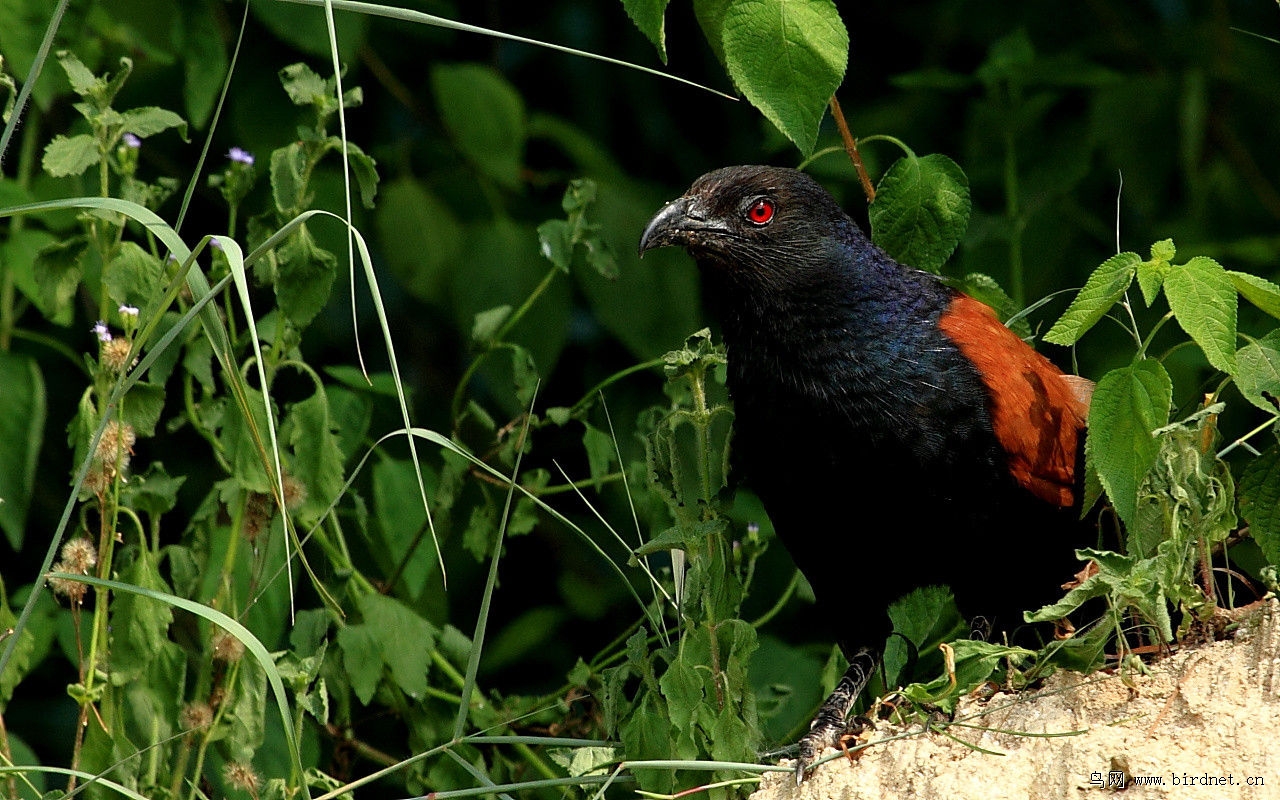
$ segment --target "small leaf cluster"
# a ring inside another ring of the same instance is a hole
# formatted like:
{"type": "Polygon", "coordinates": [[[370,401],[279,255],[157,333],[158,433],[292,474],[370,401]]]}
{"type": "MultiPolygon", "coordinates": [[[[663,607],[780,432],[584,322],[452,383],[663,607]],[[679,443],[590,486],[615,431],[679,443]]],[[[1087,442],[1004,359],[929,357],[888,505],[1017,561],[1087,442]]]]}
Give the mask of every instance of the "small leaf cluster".
{"type": "Polygon", "coordinates": [[[1099,265],[1044,340],[1069,346],[1116,309],[1135,340],[1137,352],[1131,362],[1108,372],[1098,380],[1089,411],[1086,465],[1089,480],[1102,488],[1123,527],[1125,553],[1085,550],[1080,555],[1098,567],[1059,603],[1027,616],[1031,621],[1057,618],[1094,598],[1107,597],[1111,632],[1121,629],[1125,610],[1131,609],[1152,626],[1157,641],[1172,642],[1176,635],[1168,606],[1184,612],[1182,628],[1210,615],[1217,601],[1211,562],[1238,527],[1237,509],[1250,524],[1248,534],[1270,565],[1280,553],[1280,533],[1274,513],[1274,483],[1267,482],[1280,450],[1276,442],[1261,451],[1243,438],[1233,443],[1251,453],[1237,480],[1218,448],[1217,421],[1229,403],[1224,394],[1229,386],[1265,417],[1252,436],[1274,427],[1280,408],[1274,400],[1280,396],[1280,350],[1275,346],[1280,329],[1256,339],[1237,332],[1237,303],[1242,297],[1266,313],[1280,319],[1280,287],[1254,275],[1225,269],[1214,259],[1199,255],[1179,264],[1172,240],[1154,243],[1146,260],[1132,252],[1120,253],[1099,265]],[[1198,411],[1173,422],[1175,385],[1162,359],[1149,355],[1156,333],[1169,321],[1176,321],[1200,353],[1216,384],[1198,411]],[[1129,306],[1129,291],[1135,281],[1147,307],[1164,297],[1169,309],[1143,337],[1129,306]]]}

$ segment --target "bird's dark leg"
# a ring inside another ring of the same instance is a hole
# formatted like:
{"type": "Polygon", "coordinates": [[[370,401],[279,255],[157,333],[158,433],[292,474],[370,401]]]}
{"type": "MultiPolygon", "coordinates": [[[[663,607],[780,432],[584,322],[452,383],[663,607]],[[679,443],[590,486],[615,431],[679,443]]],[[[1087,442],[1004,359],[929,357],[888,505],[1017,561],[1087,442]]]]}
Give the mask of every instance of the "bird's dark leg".
{"type": "Polygon", "coordinates": [[[853,656],[847,669],[832,692],[819,709],[810,725],[809,731],[800,739],[796,773],[797,784],[801,783],[825,747],[835,746],[846,729],[846,717],[879,663],[879,657],[865,648],[860,650],[853,656]]]}

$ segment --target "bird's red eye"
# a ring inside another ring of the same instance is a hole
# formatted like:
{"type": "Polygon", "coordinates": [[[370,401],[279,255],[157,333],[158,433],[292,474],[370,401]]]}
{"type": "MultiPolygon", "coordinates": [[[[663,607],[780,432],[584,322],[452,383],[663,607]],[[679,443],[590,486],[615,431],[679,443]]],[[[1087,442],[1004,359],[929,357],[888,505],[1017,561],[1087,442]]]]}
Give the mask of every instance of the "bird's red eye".
{"type": "Polygon", "coordinates": [[[759,198],[748,209],[746,213],[747,218],[753,225],[762,226],[768,224],[774,217],[776,209],[774,204],[771,200],[764,198],[759,198]]]}

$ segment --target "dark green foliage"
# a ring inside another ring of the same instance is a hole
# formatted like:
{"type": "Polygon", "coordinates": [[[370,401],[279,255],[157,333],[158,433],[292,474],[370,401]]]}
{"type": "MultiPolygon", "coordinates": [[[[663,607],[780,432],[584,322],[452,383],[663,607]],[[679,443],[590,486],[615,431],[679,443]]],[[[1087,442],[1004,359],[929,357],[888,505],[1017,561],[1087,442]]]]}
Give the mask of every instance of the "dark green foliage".
{"type": "MultiPolygon", "coordinates": [[[[1273,8],[1159,18],[1143,7],[1063,10],[1053,4],[839,8],[829,0],[491,4],[436,2],[336,11],[334,64],[322,0],[252,3],[238,52],[241,3],[0,1],[0,420],[0,749],[18,763],[82,769],[73,785],[94,797],[118,796],[110,780],[150,798],[404,796],[509,783],[520,796],[561,796],[528,782],[666,791],[725,780],[717,795],[750,787],[748,772],[705,762],[758,762],[761,750],[792,742],[843,666],[755,497],[728,489],[731,411],[723,391],[718,334],[687,335],[705,325],[694,266],[679,253],[634,254],[643,223],[695,175],[723,164],[799,161],[857,213],[864,201],[825,109],[838,89],[879,197],[867,210],[877,242],[916,267],[948,273],[1029,337],[1075,344],[1082,374],[1101,379],[1089,462],[1128,526],[1128,549],[1081,551],[1099,570],[1039,616],[1102,622],[1037,654],[968,641],[944,590],[894,605],[889,686],[915,646],[923,682],[903,689],[913,702],[944,707],[989,677],[1019,685],[1056,665],[1090,669],[1133,642],[1133,622],[1157,641],[1248,589],[1221,580],[1211,597],[1200,580],[1205,557],[1275,589],[1280,540],[1276,423],[1280,355],[1275,126],[1280,47],[1232,29],[1272,34],[1273,8]],[[741,102],[578,56],[434,25],[433,18],[579,47],[743,95],[741,102]],[[1085,283],[1086,289],[1050,329],[1063,300],[1029,301],[1085,283]],[[622,759],[683,759],[682,766],[617,768],[622,759]],[[1150,258],[1116,251],[1157,239],[1150,258]],[[954,674],[936,646],[953,639],[954,674]]],[[[68,778],[25,769],[0,790],[23,799],[64,791],[68,778]]],[[[928,532],[903,531],[902,569],[928,532]]]]}

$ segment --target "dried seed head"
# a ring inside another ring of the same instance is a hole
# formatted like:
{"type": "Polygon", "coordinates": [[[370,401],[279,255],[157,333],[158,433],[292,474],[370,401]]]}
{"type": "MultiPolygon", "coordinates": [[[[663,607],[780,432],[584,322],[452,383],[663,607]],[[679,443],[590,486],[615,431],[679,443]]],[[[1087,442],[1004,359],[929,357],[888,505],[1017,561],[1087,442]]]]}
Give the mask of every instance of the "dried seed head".
{"type": "Polygon", "coordinates": [[[250,764],[234,761],[225,764],[223,772],[226,783],[231,787],[241,789],[256,797],[260,784],[260,778],[250,764]]]}
{"type": "Polygon", "coordinates": [[[245,651],[245,645],[237,638],[224,630],[216,629],[212,638],[213,659],[229,663],[238,662],[243,656],[245,651]]]}
{"type": "Polygon", "coordinates": [[[283,477],[284,506],[291,511],[296,511],[306,502],[308,494],[306,485],[290,473],[286,472],[283,477]]]}
{"type": "Polygon", "coordinates": [[[88,575],[97,563],[97,550],[87,537],[80,536],[66,542],[63,546],[61,553],[62,558],[60,571],[77,574],[88,575]]]}
{"type": "MultiPolygon", "coordinates": [[[[85,584],[72,579],[56,577],[49,577],[47,581],[50,588],[55,594],[65,597],[74,605],[81,605],[88,588],[85,584]]],[[[57,562],[52,567],[52,572],[70,572],[62,562],[57,562]]]]}
{"type": "Polygon", "coordinates": [[[128,338],[119,337],[103,343],[101,349],[101,361],[113,373],[123,373],[131,363],[129,357],[132,345],[128,338]]]}
{"type": "Polygon", "coordinates": [[[132,425],[112,419],[105,428],[95,453],[96,458],[103,464],[105,473],[109,475],[119,474],[127,468],[136,442],[136,433],[132,425]]]}
{"type": "Polygon", "coordinates": [[[180,723],[184,730],[191,731],[204,728],[212,724],[214,714],[213,710],[207,703],[195,702],[189,704],[182,709],[180,723]]]}

